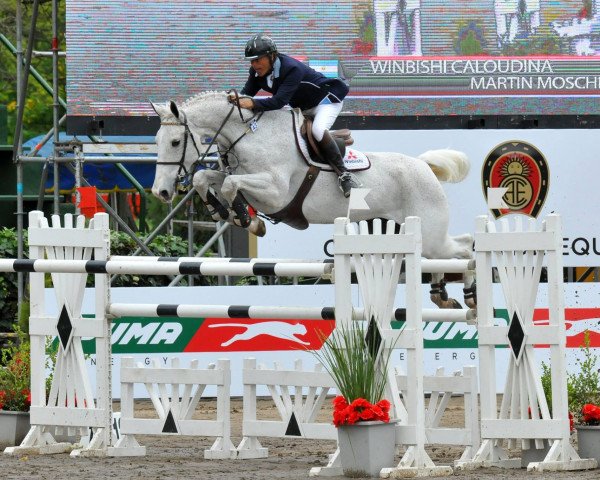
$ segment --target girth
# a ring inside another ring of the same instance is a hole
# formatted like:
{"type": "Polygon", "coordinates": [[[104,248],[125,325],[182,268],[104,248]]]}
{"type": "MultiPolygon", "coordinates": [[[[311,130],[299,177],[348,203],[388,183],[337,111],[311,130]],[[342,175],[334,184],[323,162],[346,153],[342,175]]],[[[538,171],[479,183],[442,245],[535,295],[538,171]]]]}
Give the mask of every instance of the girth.
{"type": "Polygon", "coordinates": [[[272,214],[268,214],[268,217],[286,224],[294,228],[301,230],[308,228],[309,224],[302,211],[303,202],[310,191],[314,183],[320,172],[318,167],[312,165],[309,166],[306,174],[297,192],[288,205],[281,210],[272,214]]]}

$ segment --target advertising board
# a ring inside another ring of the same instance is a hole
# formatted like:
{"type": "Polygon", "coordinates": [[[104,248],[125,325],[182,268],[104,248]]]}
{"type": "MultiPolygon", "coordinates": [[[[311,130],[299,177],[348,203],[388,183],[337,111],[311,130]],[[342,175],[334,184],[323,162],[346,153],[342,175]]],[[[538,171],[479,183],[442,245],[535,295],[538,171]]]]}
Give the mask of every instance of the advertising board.
{"type": "MultiPolygon", "coordinates": [[[[285,369],[293,369],[294,360],[301,359],[305,370],[312,370],[316,358],[307,350],[320,348],[322,341],[321,332],[327,337],[335,326],[332,320],[264,320],[197,318],[164,318],[126,317],[114,320],[112,330],[113,360],[113,397],[120,398],[119,373],[121,358],[128,356],[145,365],[158,361],[160,365],[167,365],[171,357],[178,357],[184,367],[193,359],[198,359],[202,368],[221,358],[230,358],[232,373],[231,395],[240,397],[243,392],[241,373],[244,358],[256,358],[258,363],[272,369],[276,363],[285,369]]],[[[145,303],[149,301],[162,303],[311,306],[333,306],[333,285],[319,286],[220,287],[114,288],[111,294],[113,302],[145,303]]],[[[476,326],[449,322],[427,322],[423,327],[425,346],[425,374],[434,374],[437,367],[444,366],[447,374],[451,374],[464,366],[478,364],[476,326]]],[[[584,331],[590,329],[590,339],[594,347],[600,347],[600,310],[597,306],[597,290],[590,285],[576,286],[571,284],[566,287],[566,314],[568,365],[569,371],[576,371],[579,346],[583,343],[584,331]]],[[[505,376],[509,349],[497,348],[497,389],[501,391],[505,376]]],[[[92,384],[95,382],[95,353],[93,340],[87,338],[83,343],[92,384]]],[[[534,323],[543,324],[549,320],[543,285],[534,315],[534,323]]],[[[94,309],[93,290],[86,289],[83,312],[89,315],[94,309]]],[[[405,369],[406,355],[404,350],[398,349],[393,357],[393,364],[405,369]]],[[[508,316],[505,307],[499,303],[497,307],[498,324],[506,324],[508,316]]],[[[423,285],[423,308],[435,308],[428,298],[428,287],[423,285]]],[[[461,298],[461,286],[453,284],[448,286],[450,296],[461,298]]],[[[537,353],[538,359],[548,361],[546,348],[539,346],[537,353]]],[[[51,290],[47,290],[46,301],[48,306],[55,305],[55,296],[51,290]]],[[[399,284],[396,305],[402,306],[404,287],[399,284]]],[[[352,302],[358,307],[363,306],[355,285],[352,302]]],[[[147,393],[141,385],[135,385],[135,396],[146,397],[147,393]]],[[[266,388],[259,386],[258,395],[268,395],[266,388]]],[[[495,297],[501,298],[500,286],[495,286],[495,297]]],[[[214,395],[216,391],[209,387],[206,394],[214,395]]],[[[402,328],[398,321],[394,326],[402,328]]]]}
{"type": "Polygon", "coordinates": [[[571,120],[600,114],[600,36],[598,3],[591,0],[493,0],[397,0],[348,0],[326,3],[315,0],[265,2],[256,0],[244,1],[195,2],[187,0],[154,0],[139,2],[116,0],[68,0],[66,18],[68,127],[72,134],[88,130],[91,122],[106,134],[131,132],[155,134],[157,123],[149,102],[182,101],[204,90],[241,89],[248,74],[248,63],[242,59],[245,42],[253,33],[262,32],[273,36],[281,52],[297,57],[327,75],[340,76],[351,86],[344,108],[346,116],[412,117],[418,127],[425,117],[435,117],[427,125],[442,125],[457,116],[572,116],[571,120]]]}

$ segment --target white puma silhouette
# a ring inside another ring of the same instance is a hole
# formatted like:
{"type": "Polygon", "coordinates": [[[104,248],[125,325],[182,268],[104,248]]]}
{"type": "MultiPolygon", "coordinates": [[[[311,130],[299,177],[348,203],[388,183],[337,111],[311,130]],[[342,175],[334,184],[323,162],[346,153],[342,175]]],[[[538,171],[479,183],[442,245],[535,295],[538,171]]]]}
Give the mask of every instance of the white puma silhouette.
{"type": "MultiPolygon", "coordinates": [[[[586,319],[574,322],[570,322],[570,326],[567,331],[567,336],[574,336],[583,332],[587,331],[595,333],[599,333],[599,319],[586,319]]],[[[569,323],[568,321],[565,323],[569,323]]]]}
{"type": "Polygon", "coordinates": [[[297,335],[304,336],[307,332],[306,326],[301,323],[292,324],[278,321],[268,321],[264,322],[251,324],[234,323],[212,324],[208,328],[229,327],[243,327],[247,330],[232,337],[220,345],[224,347],[228,346],[238,341],[249,340],[261,335],[267,335],[278,338],[291,341],[305,345],[311,344],[296,337],[297,335]]]}
{"type": "MultiPolygon", "coordinates": [[[[588,331],[595,333],[600,333],[600,320],[596,318],[591,319],[586,319],[574,321],[568,320],[565,321],[566,331],[566,336],[571,337],[579,334],[583,332],[588,331]]],[[[545,319],[541,320],[533,320],[534,325],[538,326],[542,326],[549,325],[549,320],[545,319]]]]}

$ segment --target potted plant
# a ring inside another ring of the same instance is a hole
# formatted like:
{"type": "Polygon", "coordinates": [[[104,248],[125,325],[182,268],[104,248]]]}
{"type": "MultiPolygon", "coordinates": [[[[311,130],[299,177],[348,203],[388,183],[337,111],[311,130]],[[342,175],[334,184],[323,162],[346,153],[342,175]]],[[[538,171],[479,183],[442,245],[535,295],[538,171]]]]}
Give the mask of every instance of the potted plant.
{"type": "Polygon", "coordinates": [[[584,343],[581,347],[582,356],[577,361],[579,372],[569,375],[568,382],[568,394],[569,406],[574,418],[575,427],[577,431],[578,449],[581,458],[595,458],[600,466],[600,373],[597,368],[598,356],[591,351],[589,334],[587,330],[584,335],[584,343]]]}
{"type": "Polygon", "coordinates": [[[16,445],[20,444],[30,428],[29,411],[31,401],[30,384],[30,367],[29,344],[27,336],[18,331],[18,336],[9,346],[0,352],[0,444],[16,445]]]}
{"type": "Polygon", "coordinates": [[[389,421],[390,402],[384,398],[387,378],[386,374],[392,349],[380,349],[382,342],[375,339],[376,329],[369,329],[366,335],[361,323],[353,326],[337,325],[333,333],[325,339],[321,350],[312,352],[333,379],[338,392],[333,401],[333,422],[338,432],[338,444],[343,472],[348,476],[379,476],[380,469],[394,466],[395,444],[395,423],[389,421]]]}

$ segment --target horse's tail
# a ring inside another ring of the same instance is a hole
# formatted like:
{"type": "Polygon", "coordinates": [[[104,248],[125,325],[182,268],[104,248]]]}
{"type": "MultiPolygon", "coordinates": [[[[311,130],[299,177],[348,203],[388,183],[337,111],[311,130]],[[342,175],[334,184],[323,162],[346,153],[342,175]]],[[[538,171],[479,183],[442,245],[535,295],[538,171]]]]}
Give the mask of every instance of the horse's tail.
{"type": "Polygon", "coordinates": [[[444,182],[457,183],[463,180],[468,174],[470,167],[470,163],[465,153],[449,149],[429,150],[417,157],[426,162],[430,167],[440,182],[444,182]]]}

